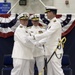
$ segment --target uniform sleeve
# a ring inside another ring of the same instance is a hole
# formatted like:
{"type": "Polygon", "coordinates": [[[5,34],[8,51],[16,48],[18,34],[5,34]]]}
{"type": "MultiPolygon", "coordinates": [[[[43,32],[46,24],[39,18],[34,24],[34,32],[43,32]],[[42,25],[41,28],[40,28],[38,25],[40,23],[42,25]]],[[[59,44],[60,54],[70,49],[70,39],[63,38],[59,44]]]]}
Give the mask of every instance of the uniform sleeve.
{"type": "Polygon", "coordinates": [[[46,43],[47,39],[48,38],[43,38],[45,39],[41,39],[40,41],[37,42],[41,45],[44,45],[46,43]]]}
{"type": "Polygon", "coordinates": [[[24,31],[20,28],[18,28],[15,32],[14,37],[15,41],[18,41],[24,45],[28,47],[32,47],[33,44],[32,43],[29,39],[26,38],[27,36],[24,31]]]}
{"type": "Polygon", "coordinates": [[[40,34],[36,34],[35,37],[36,40],[39,40],[50,37],[50,36],[60,28],[60,24],[58,23],[52,23],[51,27],[47,29],[44,33],[40,34]]]}

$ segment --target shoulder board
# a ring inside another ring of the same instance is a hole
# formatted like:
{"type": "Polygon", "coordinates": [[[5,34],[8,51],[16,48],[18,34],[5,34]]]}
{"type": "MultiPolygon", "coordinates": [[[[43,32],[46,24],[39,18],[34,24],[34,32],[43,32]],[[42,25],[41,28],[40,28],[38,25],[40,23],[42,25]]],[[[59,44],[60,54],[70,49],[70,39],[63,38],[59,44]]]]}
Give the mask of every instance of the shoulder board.
{"type": "Polygon", "coordinates": [[[56,20],[52,21],[55,22],[56,22],[56,20]]]}
{"type": "Polygon", "coordinates": [[[20,28],[23,28],[23,26],[20,26],[20,28]]]}

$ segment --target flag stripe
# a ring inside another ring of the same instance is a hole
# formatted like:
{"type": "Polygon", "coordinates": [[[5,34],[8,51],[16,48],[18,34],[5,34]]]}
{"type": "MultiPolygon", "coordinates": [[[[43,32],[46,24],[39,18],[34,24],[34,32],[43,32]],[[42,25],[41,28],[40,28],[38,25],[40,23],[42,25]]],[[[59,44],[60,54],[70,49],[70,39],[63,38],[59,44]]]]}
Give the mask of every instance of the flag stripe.
{"type": "MultiPolygon", "coordinates": [[[[18,25],[20,24],[17,19],[18,15],[16,14],[17,15],[13,14],[14,15],[10,14],[0,14],[0,37],[7,38],[11,36],[13,36],[15,30],[18,25]]],[[[70,33],[71,31],[75,26],[75,15],[69,14],[61,15],[63,14],[60,14],[56,15],[57,18],[61,24],[62,28],[62,36],[64,36],[70,33]]],[[[48,19],[46,14],[38,14],[40,18],[39,21],[40,19],[39,24],[42,25],[46,25],[46,27],[49,23],[49,19],[48,19]]],[[[32,26],[31,20],[29,20],[28,26],[32,26]]],[[[30,16],[32,15],[31,13],[30,16]]]]}
{"type": "Polygon", "coordinates": [[[62,32],[62,36],[64,36],[71,32],[71,31],[75,26],[75,20],[70,27],[63,33],[62,32]]]}

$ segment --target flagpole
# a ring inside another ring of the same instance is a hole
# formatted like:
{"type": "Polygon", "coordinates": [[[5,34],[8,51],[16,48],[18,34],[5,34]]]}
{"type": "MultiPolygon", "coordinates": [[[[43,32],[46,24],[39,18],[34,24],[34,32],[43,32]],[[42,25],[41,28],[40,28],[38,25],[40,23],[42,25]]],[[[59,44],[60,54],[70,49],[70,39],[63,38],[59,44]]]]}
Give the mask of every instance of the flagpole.
{"type": "Polygon", "coordinates": [[[12,7],[7,13],[7,14],[16,6],[19,1],[19,0],[12,6],[12,7]]]}
{"type": "Polygon", "coordinates": [[[47,6],[40,0],[39,0],[44,7],[47,6]]]}

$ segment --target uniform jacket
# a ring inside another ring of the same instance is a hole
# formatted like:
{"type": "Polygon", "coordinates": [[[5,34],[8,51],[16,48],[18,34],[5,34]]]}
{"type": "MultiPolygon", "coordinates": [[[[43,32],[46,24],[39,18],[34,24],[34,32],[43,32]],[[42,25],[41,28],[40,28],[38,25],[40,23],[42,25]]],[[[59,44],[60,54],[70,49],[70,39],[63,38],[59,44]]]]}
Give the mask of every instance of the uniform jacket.
{"type": "MultiPolygon", "coordinates": [[[[35,36],[36,41],[37,40],[41,40],[38,42],[42,43],[44,40],[45,44],[45,55],[51,55],[54,51],[56,48],[58,44],[58,41],[61,40],[61,26],[60,22],[57,22],[59,21],[55,18],[53,18],[48,25],[48,26],[47,30],[43,33],[39,35],[40,34],[36,35],[35,36]]],[[[61,50],[59,50],[58,49],[57,54],[63,53],[62,47],[61,50]]]]}
{"type": "MultiPolygon", "coordinates": [[[[40,34],[44,32],[46,30],[44,29],[39,26],[34,26],[34,24],[31,28],[30,30],[29,28],[29,32],[32,34],[40,34]]],[[[43,46],[38,47],[40,46],[35,46],[33,52],[33,56],[36,57],[44,55],[44,50],[43,46]]],[[[35,39],[34,43],[36,41],[35,39]]]]}
{"type": "Polygon", "coordinates": [[[33,59],[32,48],[33,50],[33,45],[30,41],[25,38],[28,36],[29,36],[27,29],[27,27],[20,24],[16,29],[16,30],[14,34],[14,45],[12,54],[12,58],[16,58],[25,59],[33,59]]]}

